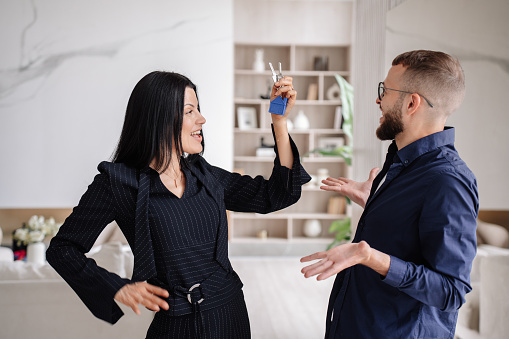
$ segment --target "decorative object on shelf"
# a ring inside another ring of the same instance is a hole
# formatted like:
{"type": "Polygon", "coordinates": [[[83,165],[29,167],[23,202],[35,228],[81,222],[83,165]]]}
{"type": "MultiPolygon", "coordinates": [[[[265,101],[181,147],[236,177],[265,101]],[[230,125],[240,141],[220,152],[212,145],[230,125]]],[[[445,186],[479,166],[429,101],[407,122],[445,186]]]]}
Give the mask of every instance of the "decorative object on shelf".
{"type": "Polygon", "coordinates": [[[314,83],[310,83],[308,87],[307,100],[318,100],[318,84],[314,83]]]}
{"type": "Polygon", "coordinates": [[[320,221],[316,219],[308,219],[310,220],[306,220],[306,221],[303,228],[303,234],[307,237],[318,237],[320,234],[321,236],[322,228],[320,221]]]}
{"type": "Polygon", "coordinates": [[[336,74],[335,77],[341,89],[341,97],[342,107],[341,111],[343,120],[342,125],[342,129],[344,133],[348,138],[349,144],[337,148],[332,151],[319,148],[316,148],[304,154],[302,158],[316,153],[323,155],[342,157],[350,167],[352,163],[353,145],[353,87],[342,77],[336,74]]]}
{"type": "Polygon", "coordinates": [[[329,170],[326,168],[321,168],[317,170],[317,179],[318,185],[321,185],[323,180],[327,179],[329,176],[329,170]]]}
{"type": "Polygon", "coordinates": [[[257,128],[256,108],[252,107],[242,107],[242,106],[237,108],[237,114],[238,126],[240,130],[245,130],[257,128]]]}
{"type": "Polygon", "coordinates": [[[329,59],[328,56],[317,56],[315,57],[314,58],[313,69],[316,71],[327,71],[328,69],[328,63],[329,59]]]}
{"type": "Polygon", "coordinates": [[[268,238],[268,234],[267,230],[264,229],[257,232],[257,237],[261,239],[266,239],[268,238]]]}
{"type": "Polygon", "coordinates": [[[255,49],[255,59],[253,63],[253,70],[257,72],[263,72],[265,71],[264,54],[264,49],[260,49],[262,48],[258,49],[255,49]]]}
{"type": "Polygon", "coordinates": [[[262,99],[270,99],[271,95],[272,87],[273,87],[273,83],[269,80],[267,80],[266,86],[266,90],[265,94],[261,94],[260,97],[262,99]]]}
{"type": "Polygon", "coordinates": [[[335,110],[335,112],[334,123],[333,128],[337,130],[342,128],[343,123],[342,108],[341,106],[337,106],[335,110]]]}
{"type": "Polygon", "coordinates": [[[46,245],[42,242],[36,242],[34,243],[29,243],[27,246],[26,261],[34,264],[41,265],[45,264],[46,256],[45,258],[46,245]]]}
{"type": "Polygon", "coordinates": [[[275,157],[274,146],[275,145],[269,145],[264,143],[264,137],[261,137],[260,140],[260,145],[256,150],[256,156],[265,157],[275,157]]]}
{"type": "Polygon", "coordinates": [[[344,214],[346,210],[346,198],[342,196],[334,196],[329,198],[327,210],[328,215],[329,214],[344,214]]]}
{"type": "Polygon", "coordinates": [[[340,88],[338,84],[336,83],[329,87],[326,93],[326,96],[328,100],[340,100],[340,88]]]}
{"type": "Polygon", "coordinates": [[[330,152],[335,150],[336,149],[341,147],[344,146],[344,138],[340,137],[320,137],[318,140],[318,147],[322,150],[330,152]]]}
{"type": "Polygon", "coordinates": [[[348,216],[347,218],[339,220],[332,222],[329,228],[329,233],[335,233],[335,237],[333,242],[327,246],[327,250],[333,247],[346,241],[350,240],[351,234],[351,230],[350,226],[351,224],[351,220],[348,216]]]}
{"type": "Polygon", "coordinates": [[[310,128],[310,124],[309,120],[306,115],[305,115],[303,110],[299,110],[298,114],[297,115],[294,119],[293,124],[294,124],[294,128],[298,130],[305,130],[310,128]]]}
{"type": "MultiPolygon", "coordinates": [[[[42,253],[45,254],[45,245],[43,242],[46,236],[54,236],[58,231],[62,223],[56,223],[54,218],[46,219],[42,216],[33,215],[29,220],[27,224],[23,223],[22,227],[15,230],[13,234],[13,251],[19,260],[22,260],[25,256],[25,249],[28,262],[29,256],[32,262],[40,262],[40,248],[43,247],[42,253]],[[32,244],[43,244],[36,246],[29,246],[32,244]],[[30,254],[30,248],[33,248],[32,254],[30,254]]],[[[45,259],[43,256],[43,263],[45,259]]]]}

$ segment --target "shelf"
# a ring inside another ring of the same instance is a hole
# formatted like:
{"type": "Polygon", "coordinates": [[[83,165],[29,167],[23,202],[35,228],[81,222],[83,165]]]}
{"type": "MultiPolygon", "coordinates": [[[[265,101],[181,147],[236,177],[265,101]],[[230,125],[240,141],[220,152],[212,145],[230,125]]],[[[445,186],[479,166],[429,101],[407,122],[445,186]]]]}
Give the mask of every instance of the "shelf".
{"type": "Polygon", "coordinates": [[[264,239],[256,237],[251,237],[241,236],[239,237],[234,237],[230,239],[230,242],[243,243],[266,243],[270,244],[287,243],[291,240],[287,238],[269,237],[264,239]]]}
{"type": "Polygon", "coordinates": [[[344,159],[342,157],[328,156],[317,156],[313,157],[305,157],[302,159],[302,163],[345,163],[344,159]]]}
{"type": "MultiPolygon", "coordinates": [[[[344,134],[343,130],[339,129],[309,129],[305,130],[293,129],[288,132],[291,134],[344,134]]],[[[267,134],[272,134],[272,133],[271,129],[265,128],[256,128],[243,130],[238,128],[234,128],[234,132],[237,133],[244,133],[267,134]]]]}
{"type": "Polygon", "coordinates": [[[291,240],[292,242],[299,243],[317,243],[330,244],[334,239],[332,235],[331,236],[330,238],[324,237],[292,237],[291,240]]]}
{"type": "MultiPolygon", "coordinates": [[[[328,156],[330,157],[324,156],[319,157],[305,157],[302,159],[302,163],[345,163],[344,159],[340,157],[328,156]]],[[[272,163],[276,157],[243,156],[234,156],[234,162],[243,162],[272,163]]]]}
{"type": "Polygon", "coordinates": [[[304,243],[323,244],[328,245],[334,240],[332,236],[330,238],[324,237],[292,237],[291,239],[281,238],[272,238],[270,237],[263,239],[256,237],[235,237],[229,240],[232,243],[244,243],[273,244],[277,244],[293,242],[298,243],[304,243]]]}
{"type": "MultiPolygon", "coordinates": [[[[333,76],[336,74],[346,77],[350,75],[350,71],[291,71],[282,69],[283,75],[288,76],[310,76],[314,77],[321,76],[333,76]]],[[[236,69],[234,72],[235,75],[263,76],[266,77],[271,78],[273,72],[269,71],[259,72],[254,70],[248,69],[236,69]]]]}
{"type": "MultiPolygon", "coordinates": [[[[261,99],[260,95],[266,95],[272,85],[272,75],[267,62],[281,62],[283,67],[282,74],[293,77],[294,85],[299,94],[289,118],[293,123],[301,110],[309,121],[309,129],[301,130],[293,128],[289,132],[299,149],[301,156],[323,144],[329,138],[343,139],[344,144],[348,145],[349,141],[343,130],[338,128],[330,128],[338,125],[341,103],[337,95],[333,96],[327,95],[328,90],[337,83],[334,75],[338,74],[348,79],[351,77],[350,45],[269,44],[235,43],[234,70],[235,91],[233,102],[235,115],[234,142],[234,166],[253,176],[260,175],[268,178],[275,156],[259,157],[254,155],[262,137],[272,143],[271,116],[268,112],[270,100],[261,99]],[[239,107],[248,107],[255,111],[257,128],[243,130],[239,129],[239,107]],[[265,70],[259,71],[252,69],[258,49],[264,49],[264,58],[265,70]],[[315,61],[315,56],[324,56],[328,58],[327,70],[320,70],[315,61]],[[311,98],[318,100],[301,100],[311,98]]],[[[328,233],[329,225],[336,220],[348,218],[351,213],[351,208],[345,207],[343,214],[327,214],[330,199],[339,194],[322,190],[317,186],[303,186],[301,199],[295,204],[280,211],[266,214],[230,212],[230,241],[235,251],[261,255],[288,255],[288,253],[311,253],[324,250],[333,241],[334,235],[328,233]],[[304,231],[305,222],[311,219],[319,219],[323,229],[318,237],[306,237],[304,231]],[[257,236],[263,230],[269,234],[266,239],[257,236]]],[[[349,167],[342,157],[310,154],[302,158],[302,162],[309,173],[317,177],[318,169],[328,168],[332,177],[349,177],[349,167]]]]}
{"type": "MultiPolygon", "coordinates": [[[[320,105],[327,106],[341,106],[341,100],[296,100],[295,106],[307,105],[320,106],[320,105]]],[[[233,99],[235,104],[255,105],[259,105],[264,104],[268,106],[271,102],[267,99],[259,99],[247,98],[237,97],[233,99]]]]}
{"type": "Polygon", "coordinates": [[[327,192],[319,188],[319,186],[309,186],[306,185],[302,186],[302,191],[305,192],[327,192]]]}
{"type": "Polygon", "coordinates": [[[241,219],[260,220],[267,219],[265,220],[288,219],[309,219],[332,220],[343,219],[347,217],[347,215],[341,214],[315,213],[288,213],[276,212],[269,214],[246,213],[238,212],[231,212],[230,217],[233,219],[241,219]]]}

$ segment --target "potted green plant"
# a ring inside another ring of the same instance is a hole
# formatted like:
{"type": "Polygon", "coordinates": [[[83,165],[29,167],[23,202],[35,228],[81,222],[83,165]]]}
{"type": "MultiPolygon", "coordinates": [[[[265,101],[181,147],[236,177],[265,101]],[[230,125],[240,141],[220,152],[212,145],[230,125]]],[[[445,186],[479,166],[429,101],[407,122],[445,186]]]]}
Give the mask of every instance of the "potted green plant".
{"type": "MultiPolygon", "coordinates": [[[[332,150],[317,148],[305,154],[304,156],[318,153],[325,156],[337,156],[342,157],[348,166],[352,166],[353,146],[353,87],[340,75],[336,74],[335,77],[340,89],[340,95],[342,107],[342,114],[343,120],[341,128],[348,139],[349,143],[332,150]]],[[[350,240],[351,232],[351,218],[348,217],[343,219],[333,221],[329,228],[329,233],[336,233],[332,243],[328,245],[327,250],[345,241],[350,240]]],[[[346,198],[347,204],[351,204],[350,198],[346,198]]]]}

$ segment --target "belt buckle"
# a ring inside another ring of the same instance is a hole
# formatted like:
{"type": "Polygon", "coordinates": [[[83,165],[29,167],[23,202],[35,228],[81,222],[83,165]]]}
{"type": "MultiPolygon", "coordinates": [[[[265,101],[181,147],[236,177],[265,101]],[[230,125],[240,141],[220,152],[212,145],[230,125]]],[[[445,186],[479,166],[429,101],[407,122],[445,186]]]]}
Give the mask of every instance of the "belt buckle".
{"type": "MultiPolygon", "coordinates": [[[[190,304],[193,304],[191,298],[190,292],[194,289],[200,286],[202,284],[198,283],[190,287],[190,289],[189,289],[187,294],[187,298],[190,304]]],[[[203,302],[204,300],[204,298],[201,298],[197,303],[199,304],[203,302]]]]}

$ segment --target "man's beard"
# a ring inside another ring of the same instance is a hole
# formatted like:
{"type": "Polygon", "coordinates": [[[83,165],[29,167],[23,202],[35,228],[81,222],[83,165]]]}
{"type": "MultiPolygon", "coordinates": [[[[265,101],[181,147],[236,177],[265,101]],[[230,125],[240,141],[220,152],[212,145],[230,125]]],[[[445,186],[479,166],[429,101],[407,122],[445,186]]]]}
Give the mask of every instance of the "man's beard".
{"type": "Polygon", "coordinates": [[[399,133],[403,132],[403,123],[402,118],[401,107],[403,100],[398,100],[392,107],[383,112],[383,121],[381,125],[377,128],[376,133],[377,137],[381,140],[393,140],[399,133]]]}

